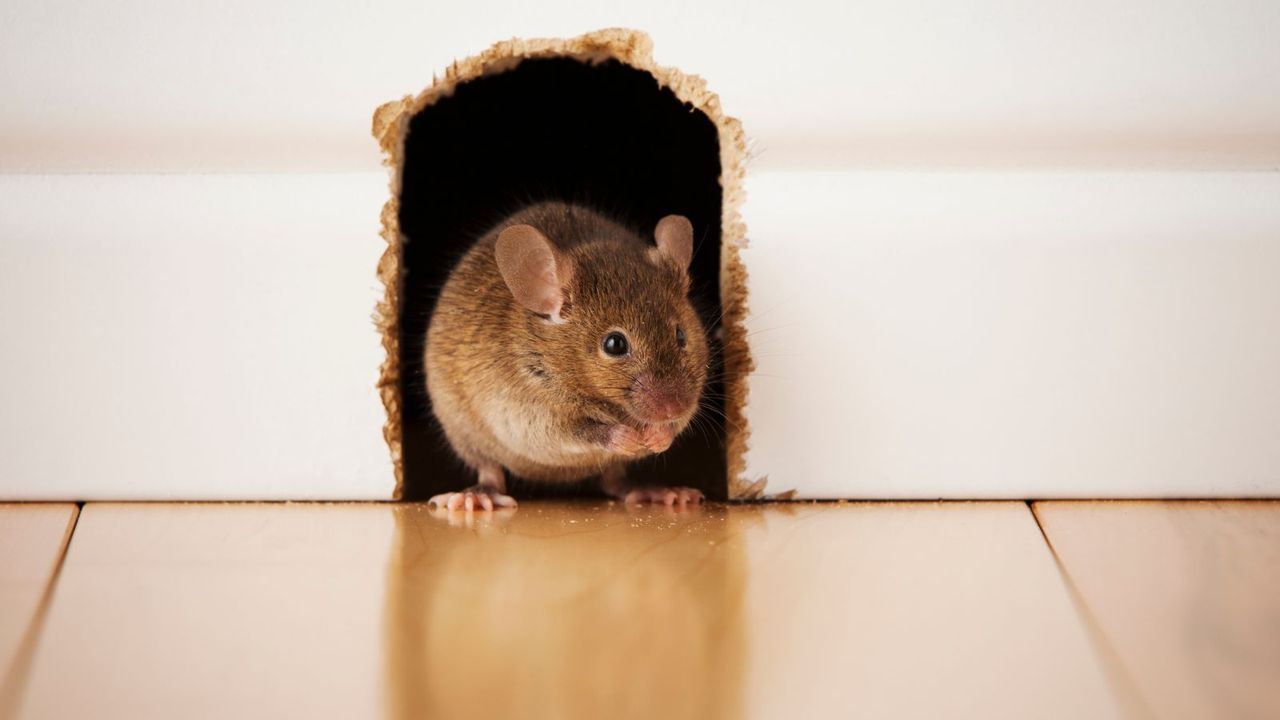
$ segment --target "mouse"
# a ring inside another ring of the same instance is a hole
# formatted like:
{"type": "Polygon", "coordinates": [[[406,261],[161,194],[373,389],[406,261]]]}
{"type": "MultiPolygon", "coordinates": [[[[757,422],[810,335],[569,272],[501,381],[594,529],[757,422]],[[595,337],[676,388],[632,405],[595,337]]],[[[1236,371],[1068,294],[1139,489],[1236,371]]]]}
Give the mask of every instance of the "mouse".
{"type": "Polygon", "coordinates": [[[424,366],[431,407],[450,446],[477,479],[472,487],[431,497],[429,504],[450,509],[483,510],[516,506],[516,500],[507,493],[507,473],[534,483],[571,483],[598,476],[603,492],[626,503],[700,504],[703,495],[689,487],[636,487],[626,481],[627,463],[667,450],[697,415],[708,375],[710,352],[704,327],[690,299],[693,226],[685,216],[672,214],[658,220],[649,238],[596,209],[568,202],[542,201],[516,210],[478,238],[451,270],[431,314],[425,343],[424,366]]]}

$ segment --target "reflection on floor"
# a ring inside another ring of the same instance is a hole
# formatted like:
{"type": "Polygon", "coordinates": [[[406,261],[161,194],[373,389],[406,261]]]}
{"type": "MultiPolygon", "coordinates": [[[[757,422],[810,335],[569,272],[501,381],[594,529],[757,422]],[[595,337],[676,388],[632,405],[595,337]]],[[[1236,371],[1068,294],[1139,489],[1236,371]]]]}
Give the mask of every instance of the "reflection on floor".
{"type": "MultiPolygon", "coordinates": [[[[110,717],[690,717],[1272,717],[1280,715],[1280,655],[1280,503],[1047,503],[929,503],[709,505],[684,511],[603,503],[529,503],[491,516],[436,512],[417,504],[88,504],[82,510],[48,604],[39,583],[11,583],[21,566],[52,576],[63,537],[21,517],[53,506],[7,506],[0,515],[0,579],[4,580],[0,657],[6,669],[5,707],[29,718],[110,717]]],[[[74,520],[74,506],[59,506],[64,530],[74,520]]]]}

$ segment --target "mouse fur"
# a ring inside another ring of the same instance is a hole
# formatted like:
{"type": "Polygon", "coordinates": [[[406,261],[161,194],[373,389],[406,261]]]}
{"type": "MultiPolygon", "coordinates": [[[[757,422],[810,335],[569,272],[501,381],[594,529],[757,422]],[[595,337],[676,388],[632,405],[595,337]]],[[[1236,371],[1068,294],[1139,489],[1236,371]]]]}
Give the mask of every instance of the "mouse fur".
{"type": "Polygon", "coordinates": [[[478,239],[450,273],[431,316],[425,351],[427,386],[436,417],[455,452],[479,477],[475,487],[438,496],[431,501],[452,508],[515,505],[506,493],[505,470],[528,481],[563,483],[601,475],[607,493],[632,501],[697,502],[702,494],[686,488],[629,488],[623,468],[628,461],[665,450],[696,415],[708,371],[709,353],[705,332],[689,299],[692,226],[686,218],[671,214],[655,225],[652,241],[594,209],[561,202],[541,202],[520,209],[478,239]],[[621,357],[612,354],[622,346],[628,351],[621,357]]]}

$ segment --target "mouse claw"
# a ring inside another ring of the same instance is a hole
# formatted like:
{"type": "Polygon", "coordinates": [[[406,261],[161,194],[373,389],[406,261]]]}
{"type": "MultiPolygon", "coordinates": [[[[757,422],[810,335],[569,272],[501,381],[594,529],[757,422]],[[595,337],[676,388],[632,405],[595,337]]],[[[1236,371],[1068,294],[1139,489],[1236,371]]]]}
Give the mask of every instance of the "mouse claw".
{"type": "Polygon", "coordinates": [[[656,425],[648,425],[641,432],[641,436],[644,446],[655,453],[660,453],[668,449],[671,445],[674,439],[674,432],[672,427],[668,424],[658,424],[656,425]]]}
{"type": "Polygon", "coordinates": [[[609,431],[607,445],[608,451],[627,456],[634,456],[646,450],[647,446],[643,434],[628,425],[619,424],[612,427],[609,431]]]}
{"type": "Polygon", "coordinates": [[[700,490],[684,487],[653,487],[633,489],[623,498],[626,505],[649,503],[671,506],[678,506],[695,505],[701,503],[704,497],[700,490]]]}
{"type": "Polygon", "coordinates": [[[479,509],[486,511],[492,511],[496,508],[508,508],[517,506],[515,499],[508,495],[503,494],[494,489],[482,486],[477,486],[460,492],[443,493],[432,497],[428,502],[429,506],[450,510],[464,510],[469,513],[479,509]]]}

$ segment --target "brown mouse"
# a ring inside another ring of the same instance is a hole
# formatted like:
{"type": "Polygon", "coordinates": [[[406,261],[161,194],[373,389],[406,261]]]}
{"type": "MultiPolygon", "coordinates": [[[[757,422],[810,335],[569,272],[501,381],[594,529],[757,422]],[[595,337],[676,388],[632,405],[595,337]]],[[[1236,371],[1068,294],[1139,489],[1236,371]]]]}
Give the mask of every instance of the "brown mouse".
{"type": "Polygon", "coordinates": [[[544,201],[519,210],[478,240],[451,272],[434,309],[427,334],[425,361],[428,390],[436,416],[456,454],[478,474],[478,484],[463,491],[434,496],[430,502],[453,509],[515,505],[506,492],[505,470],[532,482],[563,483],[600,475],[605,492],[630,502],[659,501],[669,504],[701,501],[701,492],[687,488],[630,488],[624,480],[627,461],[666,450],[695,417],[707,376],[709,353],[704,329],[688,297],[693,246],[693,225],[683,216],[669,215],[656,224],[653,243],[595,210],[571,204],[544,201]]]}

